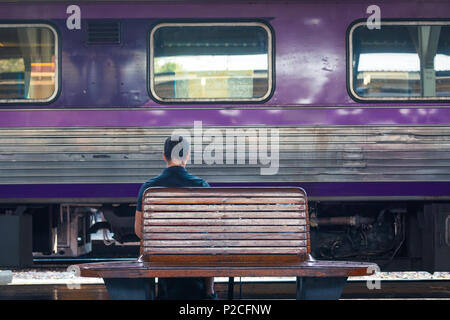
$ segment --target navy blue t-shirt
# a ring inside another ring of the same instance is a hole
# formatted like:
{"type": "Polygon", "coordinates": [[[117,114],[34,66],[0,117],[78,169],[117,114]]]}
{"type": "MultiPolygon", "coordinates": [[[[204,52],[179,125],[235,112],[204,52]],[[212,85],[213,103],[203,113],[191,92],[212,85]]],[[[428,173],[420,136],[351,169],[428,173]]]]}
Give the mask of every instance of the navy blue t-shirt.
{"type": "MultiPolygon", "coordinates": [[[[137,201],[136,211],[142,212],[142,200],[143,194],[148,187],[169,187],[173,188],[182,187],[209,187],[209,184],[204,180],[188,173],[184,167],[178,166],[173,166],[167,168],[158,176],[148,180],[141,186],[137,201]]],[[[158,281],[158,299],[182,300],[187,299],[195,299],[193,300],[203,299],[205,296],[204,278],[160,278],[158,281]]]]}
{"type": "Polygon", "coordinates": [[[182,187],[210,187],[208,183],[204,180],[200,178],[189,173],[184,167],[180,166],[172,166],[167,168],[158,176],[148,180],[141,187],[138,196],[137,202],[136,211],[142,211],[142,200],[143,194],[147,188],[152,187],[169,187],[173,188],[182,187]]]}

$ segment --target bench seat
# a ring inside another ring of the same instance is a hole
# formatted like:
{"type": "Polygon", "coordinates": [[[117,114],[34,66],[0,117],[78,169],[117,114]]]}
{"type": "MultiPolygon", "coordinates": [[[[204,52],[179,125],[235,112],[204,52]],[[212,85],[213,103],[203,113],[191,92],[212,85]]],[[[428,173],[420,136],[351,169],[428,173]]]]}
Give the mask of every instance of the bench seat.
{"type": "Polygon", "coordinates": [[[301,262],[278,265],[254,265],[243,263],[223,263],[216,265],[191,265],[187,266],[175,265],[154,265],[149,262],[136,261],[124,262],[117,262],[95,263],[79,265],[81,276],[88,277],[115,278],[157,278],[162,277],[166,278],[175,277],[180,277],[180,273],[185,277],[294,277],[338,277],[361,276],[371,274],[370,270],[375,270],[376,265],[372,263],[368,263],[344,261],[325,261],[309,260],[301,262]]]}

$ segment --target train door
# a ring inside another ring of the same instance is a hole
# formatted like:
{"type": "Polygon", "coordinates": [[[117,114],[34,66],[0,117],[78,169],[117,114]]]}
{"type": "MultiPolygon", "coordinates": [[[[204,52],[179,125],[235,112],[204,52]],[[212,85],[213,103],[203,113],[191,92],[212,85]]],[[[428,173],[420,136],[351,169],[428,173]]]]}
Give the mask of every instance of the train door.
{"type": "Polygon", "coordinates": [[[427,271],[433,272],[434,271],[450,271],[450,204],[433,203],[425,205],[423,227],[423,249],[424,265],[427,271]]]}

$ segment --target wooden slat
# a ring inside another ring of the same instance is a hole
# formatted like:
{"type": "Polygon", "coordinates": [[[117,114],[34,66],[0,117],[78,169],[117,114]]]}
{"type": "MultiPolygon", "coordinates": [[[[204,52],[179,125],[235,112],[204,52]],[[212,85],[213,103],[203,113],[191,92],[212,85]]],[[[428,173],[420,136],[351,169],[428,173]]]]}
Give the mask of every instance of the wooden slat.
{"type": "Polygon", "coordinates": [[[212,247],[216,248],[229,247],[275,247],[274,250],[276,251],[278,247],[306,247],[308,240],[183,240],[169,240],[165,241],[153,240],[148,241],[144,241],[144,248],[153,247],[212,247]]]}
{"type": "Polygon", "coordinates": [[[289,254],[256,254],[227,255],[217,255],[193,254],[187,255],[175,254],[160,254],[149,256],[142,256],[142,261],[151,261],[152,266],[159,265],[166,265],[191,266],[195,265],[204,267],[210,265],[214,266],[223,265],[234,265],[259,266],[263,265],[267,266],[271,265],[276,266],[293,264],[297,264],[304,260],[306,254],[295,255],[289,254]]]}
{"type": "Polygon", "coordinates": [[[156,189],[152,189],[145,192],[144,197],[160,198],[177,197],[201,197],[199,198],[216,197],[218,196],[223,197],[267,197],[271,198],[275,197],[296,198],[303,198],[306,196],[298,191],[298,193],[292,192],[276,191],[272,192],[268,191],[260,191],[260,190],[252,192],[237,192],[229,191],[217,192],[211,191],[195,192],[188,191],[184,192],[180,192],[179,190],[171,192],[166,190],[164,191],[156,191],[156,189]]]}
{"type": "Polygon", "coordinates": [[[307,253],[307,247],[275,247],[277,248],[269,247],[233,247],[211,248],[206,247],[198,248],[154,248],[144,247],[144,252],[148,254],[156,254],[160,253],[165,254],[251,254],[249,253],[258,254],[300,254],[307,253]]]}
{"type": "Polygon", "coordinates": [[[152,226],[150,225],[159,226],[226,226],[230,225],[235,226],[244,226],[246,227],[256,225],[286,226],[287,225],[307,225],[307,219],[144,219],[144,226],[152,226]]]}
{"type": "Polygon", "coordinates": [[[207,197],[170,197],[160,198],[148,197],[143,201],[147,204],[214,204],[304,204],[305,202],[304,198],[294,197],[290,198],[282,197],[207,197]]]}
{"type": "Polygon", "coordinates": [[[240,197],[244,196],[265,197],[305,197],[305,191],[299,188],[216,188],[212,189],[208,188],[201,190],[198,188],[186,188],[182,189],[172,188],[152,188],[145,191],[145,195],[153,197],[187,197],[185,196],[194,197],[213,197],[217,196],[224,197],[240,197]]]}
{"type": "Polygon", "coordinates": [[[258,212],[217,212],[213,211],[203,212],[184,212],[180,211],[174,212],[155,212],[152,211],[143,213],[144,219],[161,218],[213,218],[217,219],[236,218],[300,218],[306,218],[306,212],[302,211],[285,211],[287,212],[280,211],[258,212]]]}
{"type": "Polygon", "coordinates": [[[309,238],[309,234],[305,232],[302,233],[298,232],[294,232],[290,233],[286,232],[282,233],[237,233],[183,233],[179,232],[171,233],[151,233],[144,233],[143,237],[145,241],[146,240],[203,240],[207,239],[216,240],[226,240],[253,239],[258,240],[271,239],[278,240],[276,239],[293,240],[304,240],[309,238]]]}
{"type": "MultiPolygon", "coordinates": [[[[215,233],[213,232],[224,233],[230,233],[243,232],[247,233],[256,232],[272,232],[277,233],[281,231],[278,226],[215,226],[144,226],[143,229],[144,232],[167,232],[171,233],[176,232],[190,232],[195,233],[208,232],[215,233]]],[[[309,231],[309,226],[287,226],[282,229],[283,232],[302,232],[309,231]]]]}
{"type": "Polygon", "coordinates": [[[305,211],[305,205],[292,204],[280,205],[232,205],[234,204],[226,205],[155,205],[152,204],[148,205],[144,205],[144,210],[147,211],[305,211]]]}

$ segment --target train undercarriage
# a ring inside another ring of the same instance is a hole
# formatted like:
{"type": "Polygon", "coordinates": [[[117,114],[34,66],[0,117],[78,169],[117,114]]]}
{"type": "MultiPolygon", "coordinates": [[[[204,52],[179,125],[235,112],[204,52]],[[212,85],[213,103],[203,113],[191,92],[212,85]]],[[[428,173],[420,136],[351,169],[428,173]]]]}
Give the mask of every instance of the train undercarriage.
{"type": "MultiPolygon", "coordinates": [[[[309,201],[309,213],[311,224],[311,234],[312,254],[316,259],[331,260],[371,261],[377,263],[383,271],[426,271],[430,272],[450,270],[450,202],[398,201],[387,202],[383,201],[309,201]]],[[[0,227],[4,229],[0,234],[2,243],[8,243],[10,250],[0,252],[0,266],[31,266],[34,260],[68,258],[89,258],[134,257],[138,256],[139,240],[134,233],[134,221],[135,205],[126,203],[116,204],[74,204],[32,204],[20,205],[8,204],[0,207],[0,227]]]]}

